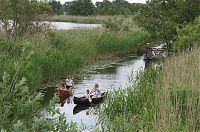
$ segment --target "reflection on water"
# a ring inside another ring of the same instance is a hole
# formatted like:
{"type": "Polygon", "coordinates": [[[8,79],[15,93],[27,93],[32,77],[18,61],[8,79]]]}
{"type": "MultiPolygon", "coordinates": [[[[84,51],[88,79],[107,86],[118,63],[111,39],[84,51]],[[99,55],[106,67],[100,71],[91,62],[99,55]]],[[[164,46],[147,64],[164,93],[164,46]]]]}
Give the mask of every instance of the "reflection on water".
{"type": "MultiPolygon", "coordinates": [[[[100,62],[94,65],[85,68],[80,71],[80,74],[77,75],[75,79],[75,85],[74,94],[80,94],[85,93],[87,89],[92,89],[95,83],[98,83],[101,90],[108,90],[117,89],[120,87],[125,87],[130,85],[129,78],[130,75],[132,75],[132,80],[135,80],[136,76],[138,70],[143,70],[145,66],[145,62],[144,62],[142,57],[138,57],[132,54],[126,57],[121,57],[106,61],[100,62]]],[[[71,97],[64,100],[65,104],[57,104],[57,109],[58,107],[60,111],[64,113],[67,119],[67,122],[76,122],[78,126],[86,131],[86,130],[90,130],[91,131],[96,125],[98,117],[96,113],[95,112],[95,108],[97,107],[89,106],[84,106],[80,107],[75,105],[73,102],[73,96],[69,96],[71,97]],[[63,107],[60,106],[62,105],[63,107]]]]}
{"type": "MultiPolygon", "coordinates": [[[[76,105],[73,110],[73,113],[74,115],[80,112],[89,108],[91,106],[89,105],[80,105],[82,106],[76,105]]],[[[86,115],[89,115],[89,112],[87,110],[86,115]]]]}
{"type": "MultiPolygon", "coordinates": [[[[130,73],[133,72],[135,73],[138,70],[143,70],[145,65],[143,60],[142,58],[136,59],[135,60],[136,56],[135,55],[131,55],[127,57],[121,57],[117,58],[117,59],[99,63],[95,65],[89,67],[82,70],[81,74],[78,77],[76,81],[75,91],[75,94],[84,93],[87,89],[91,89],[93,88],[95,83],[98,83],[101,90],[110,90],[114,88],[125,87],[129,85],[129,81],[128,83],[130,73]]],[[[133,78],[136,77],[133,73],[133,78]]]]}
{"type": "Polygon", "coordinates": [[[59,103],[61,107],[65,107],[64,106],[65,103],[70,104],[72,103],[72,98],[68,96],[60,96],[59,99],[58,105],[59,103]]]}
{"type": "Polygon", "coordinates": [[[66,115],[67,121],[68,122],[76,122],[79,128],[83,130],[92,130],[95,125],[96,125],[97,119],[98,119],[96,114],[95,111],[95,107],[85,106],[80,106],[82,107],[77,106],[72,102],[71,102],[73,98],[74,97],[70,97],[70,103],[65,103],[64,107],[62,107],[59,105],[57,105],[57,108],[59,108],[60,112],[64,113],[65,117],[66,115]]]}

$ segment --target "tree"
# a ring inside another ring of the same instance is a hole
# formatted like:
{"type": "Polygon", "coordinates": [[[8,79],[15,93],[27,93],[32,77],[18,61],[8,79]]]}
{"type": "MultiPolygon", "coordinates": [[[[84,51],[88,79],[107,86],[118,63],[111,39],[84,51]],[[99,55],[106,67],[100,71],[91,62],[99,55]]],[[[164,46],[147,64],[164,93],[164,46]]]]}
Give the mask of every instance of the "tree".
{"type": "Polygon", "coordinates": [[[192,22],[200,13],[200,1],[196,0],[150,0],[146,3],[148,4],[143,5],[140,11],[136,17],[136,21],[138,25],[142,27],[151,33],[153,37],[158,37],[165,41],[167,44],[168,49],[171,49],[172,45],[171,45],[170,41],[175,39],[177,35],[177,31],[175,30],[179,27],[180,28],[186,23],[192,22]]]}
{"type": "Polygon", "coordinates": [[[64,10],[62,5],[59,0],[58,2],[56,1],[51,1],[53,2],[49,2],[49,4],[51,7],[52,8],[52,12],[58,15],[62,14],[64,10]]]}
{"type": "Polygon", "coordinates": [[[69,12],[70,10],[70,8],[71,2],[65,2],[63,6],[64,10],[64,12],[69,12]]]}
{"type": "Polygon", "coordinates": [[[36,27],[40,25],[35,24],[42,18],[43,18],[46,13],[47,15],[50,10],[48,3],[44,2],[39,2],[36,0],[0,0],[0,20],[7,37],[12,38],[13,38],[15,41],[16,37],[21,37],[25,36],[30,33],[34,33],[36,32],[38,28],[36,27]]]}
{"type": "Polygon", "coordinates": [[[103,0],[103,2],[96,2],[96,10],[97,14],[106,15],[114,15],[114,11],[115,13],[113,6],[112,2],[111,2],[108,0],[103,0]]]}
{"type": "Polygon", "coordinates": [[[69,13],[73,15],[81,15],[85,16],[92,15],[95,13],[95,7],[93,3],[92,4],[91,0],[74,0],[76,1],[72,1],[71,5],[70,3],[69,13]]]}
{"type": "Polygon", "coordinates": [[[122,15],[135,14],[133,13],[137,11],[138,10],[134,8],[136,7],[135,4],[131,4],[128,2],[124,0],[115,0],[111,2],[107,0],[103,0],[103,2],[96,2],[96,10],[97,14],[106,15],[122,15]]]}
{"type": "Polygon", "coordinates": [[[195,23],[191,23],[187,25],[182,28],[177,30],[178,34],[177,40],[176,41],[174,46],[173,44],[173,49],[176,50],[183,50],[193,47],[195,45],[196,45],[200,46],[200,17],[199,17],[193,22],[195,23]]]}
{"type": "Polygon", "coordinates": [[[130,14],[129,6],[131,6],[131,4],[124,0],[114,0],[113,3],[115,6],[115,15],[123,15],[130,14]]]}

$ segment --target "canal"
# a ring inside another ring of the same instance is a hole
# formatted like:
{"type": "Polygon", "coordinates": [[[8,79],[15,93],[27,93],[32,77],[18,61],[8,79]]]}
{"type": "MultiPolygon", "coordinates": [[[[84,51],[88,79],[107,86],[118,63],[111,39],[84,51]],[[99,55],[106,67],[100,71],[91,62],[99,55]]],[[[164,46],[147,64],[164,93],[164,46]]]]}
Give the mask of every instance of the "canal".
{"type": "MultiPolygon", "coordinates": [[[[120,88],[124,88],[132,84],[135,79],[137,74],[139,70],[144,70],[145,64],[142,57],[137,56],[133,54],[128,55],[123,57],[119,57],[112,59],[104,61],[101,61],[93,65],[88,66],[80,70],[79,74],[75,77],[74,78],[75,83],[74,94],[79,94],[86,93],[86,90],[89,89],[91,90],[94,86],[95,82],[99,84],[101,90],[108,90],[108,92],[120,88]]],[[[96,106],[87,107],[77,107],[73,102],[73,96],[69,97],[62,108],[60,104],[56,104],[56,106],[61,112],[65,114],[68,123],[72,122],[77,123],[78,127],[84,131],[92,131],[95,126],[97,125],[98,121],[98,116],[96,113],[96,109],[100,107],[96,106]]],[[[47,95],[51,95],[53,98],[53,93],[55,92],[55,88],[49,88],[47,95]]]]}

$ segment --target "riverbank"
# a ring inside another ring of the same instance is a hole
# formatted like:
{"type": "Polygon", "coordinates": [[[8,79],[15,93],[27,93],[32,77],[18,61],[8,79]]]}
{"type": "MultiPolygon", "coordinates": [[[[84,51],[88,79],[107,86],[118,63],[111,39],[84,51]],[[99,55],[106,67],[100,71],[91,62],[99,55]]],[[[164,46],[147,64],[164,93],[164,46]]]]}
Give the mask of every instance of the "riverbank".
{"type": "Polygon", "coordinates": [[[55,84],[55,82],[75,73],[76,71],[85,66],[100,60],[101,59],[106,59],[132,52],[133,53],[137,53],[142,46],[149,38],[149,34],[141,30],[130,31],[119,33],[108,31],[105,29],[96,29],[94,30],[79,30],[57,31],[49,31],[48,36],[44,36],[44,34],[38,34],[30,38],[23,40],[19,40],[15,42],[9,41],[2,37],[0,50],[2,51],[0,55],[1,60],[0,67],[0,72],[1,74],[5,71],[12,75],[14,75],[16,67],[15,63],[20,65],[22,62],[24,67],[20,69],[19,79],[22,76],[27,78],[29,86],[33,88],[37,88],[45,84],[55,84]]]}
{"type": "Polygon", "coordinates": [[[58,22],[69,22],[76,23],[91,24],[101,24],[106,23],[104,22],[108,19],[113,19],[115,17],[120,18],[126,20],[130,20],[132,19],[131,16],[126,17],[122,16],[82,16],[66,15],[52,15],[54,16],[49,16],[49,17],[45,19],[45,21],[58,22]]]}
{"type": "Polygon", "coordinates": [[[115,131],[132,130],[139,131],[137,130],[147,131],[151,130],[158,131],[196,131],[200,129],[199,120],[199,107],[200,109],[199,98],[200,92],[199,87],[200,83],[199,79],[199,75],[200,67],[199,68],[200,60],[199,54],[200,48],[195,48],[189,52],[185,52],[177,54],[165,60],[160,70],[156,70],[151,68],[140,74],[138,82],[135,86],[129,87],[126,89],[112,92],[102,107],[100,114],[102,126],[105,130],[115,131]]]}
{"type": "Polygon", "coordinates": [[[92,24],[102,24],[109,18],[113,18],[110,16],[81,16],[65,15],[56,15],[52,16],[49,16],[47,19],[47,21],[56,22],[68,22],[77,23],[92,24]]]}

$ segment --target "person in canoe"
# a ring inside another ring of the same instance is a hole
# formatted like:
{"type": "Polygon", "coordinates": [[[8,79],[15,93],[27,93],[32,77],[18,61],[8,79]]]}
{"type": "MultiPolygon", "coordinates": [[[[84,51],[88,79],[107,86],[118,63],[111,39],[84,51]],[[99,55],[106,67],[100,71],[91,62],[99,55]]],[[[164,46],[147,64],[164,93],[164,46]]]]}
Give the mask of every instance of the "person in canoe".
{"type": "Polygon", "coordinates": [[[59,97],[60,96],[62,96],[71,95],[73,91],[71,90],[73,89],[69,88],[67,89],[65,85],[65,83],[61,83],[57,89],[59,97]]]}
{"type": "Polygon", "coordinates": [[[67,89],[72,88],[73,88],[74,84],[73,79],[73,77],[68,78],[70,79],[66,79],[66,87],[67,89]]]}
{"type": "Polygon", "coordinates": [[[61,83],[57,89],[56,89],[58,93],[59,99],[58,105],[59,104],[61,104],[61,107],[63,107],[66,101],[67,96],[65,96],[67,92],[67,89],[65,87],[65,83],[61,83]]]}
{"type": "Polygon", "coordinates": [[[148,60],[151,59],[152,59],[153,54],[152,53],[152,49],[149,44],[150,43],[147,43],[144,48],[144,59],[148,60]]]}
{"type": "Polygon", "coordinates": [[[94,93],[94,96],[92,97],[101,97],[101,93],[99,88],[99,84],[96,83],[94,87],[91,91],[90,94],[94,93]]]}
{"type": "Polygon", "coordinates": [[[88,88],[85,95],[84,93],[84,95],[88,100],[89,98],[89,102],[92,102],[92,100],[90,96],[90,92],[88,88]]]}
{"type": "Polygon", "coordinates": [[[58,90],[66,90],[65,85],[64,83],[61,83],[57,89],[58,90]]]}
{"type": "Polygon", "coordinates": [[[73,94],[74,81],[73,83],[73,77],[70,77],[70,79],[66,79],[66,88],[68,91],[72,91],[73,94]]]}

